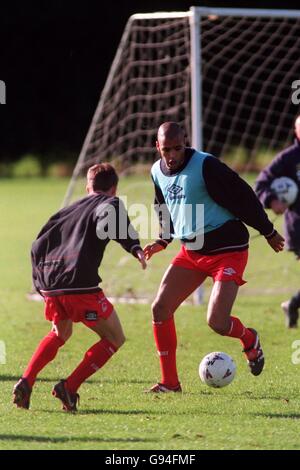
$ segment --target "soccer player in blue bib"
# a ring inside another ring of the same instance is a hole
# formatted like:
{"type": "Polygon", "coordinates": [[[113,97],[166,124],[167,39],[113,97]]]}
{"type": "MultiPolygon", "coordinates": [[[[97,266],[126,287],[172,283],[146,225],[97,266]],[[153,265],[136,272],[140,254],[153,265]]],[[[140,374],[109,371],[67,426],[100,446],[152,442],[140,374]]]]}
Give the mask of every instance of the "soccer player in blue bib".
{"type": "Polygon", "coordinates": [[[165,122],[159,127],[156,146],[161,158],[153,165],[151,173],[155,189],[155,204],[160,222],[160,238],[144,248],[145,257],[148,261],[153,255],[165,249],[174,238],[181,240],[181,249],[167,270],[163,278],[157,295],[152,306],[154,336],[159,357],[162,376],[161,381],[151,388],[150,392],[177,392],[182,390],[177,374],[176,357],[177,340],[174,319],[174,313],[183,301],[209,276],[213,278],[214,284],[208,305],[207,318],[208,325],[218,334],[240,339],[252,374],[259,375],[264,368],[264,357],[257,332],[252,328],[246,328],[236,316],[230,315],[240,285],[245,283],[242,276],[247,262],[248,254],[249,233],[244,223],[258,230],[275,252],[283,251],[284,239],[274,228],[252,188],[233,171],[214,156],[186,147],[184,131],[176,122],[165,122]]]}

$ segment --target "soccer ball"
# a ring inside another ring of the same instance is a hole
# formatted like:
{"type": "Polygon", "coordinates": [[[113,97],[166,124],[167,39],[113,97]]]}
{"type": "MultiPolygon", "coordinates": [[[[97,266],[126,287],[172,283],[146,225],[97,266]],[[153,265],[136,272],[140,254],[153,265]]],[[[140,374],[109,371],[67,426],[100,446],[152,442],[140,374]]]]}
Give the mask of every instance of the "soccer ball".
{"type": "Polygon", "coordinates": [[[280,201],[285,203],[289,206],[294,203],[297,197],[298,193],[298,187],[296,182],[292,179],[284,176],[274,179],[271,185],[271,188],[275,193],[277,197],[280,201]]]}
{"type": "Polygon", "coordinates": [[[199,375],[202,382],[212,387],[219,388],[223,387],[231,383],[235,376],[236,370],[236,366],[233,360],[230,356],[223,352],[212,352],[204,357],[201,362],[199,366],[199,375]]]}

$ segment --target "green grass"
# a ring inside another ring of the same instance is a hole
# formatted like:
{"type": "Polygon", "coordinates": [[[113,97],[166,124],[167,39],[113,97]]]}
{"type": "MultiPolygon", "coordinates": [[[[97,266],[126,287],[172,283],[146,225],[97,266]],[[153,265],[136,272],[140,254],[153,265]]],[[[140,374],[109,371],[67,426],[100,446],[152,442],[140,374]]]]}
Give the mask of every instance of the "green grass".
{"type": "MultiPolygon", "coordinates": [[[[30,289],[30,245],[41,225],[59,206],[67,184],[64,180],[1,180],[0,189],[1,229],[0,234],[0,340],[5,341],[7,350],[7,364],[0,367],[0,449],[251,449],[299,449],[299,431],[300,405],[299,399],[300,365],[292,365],[292,342],[300,338],[299,332],[285,330],[279,304],[298,288],[299,266],[288,253],[275,255],[261,237],[253,239],[251,254],[245,277],[249,282],[241,288],[234,311],[244,322],[260,330],[266,356],[266,367],[262,376],[255,378],[249,374],[239,343],[235,340],[221,337],[211,332],[205,323],[205,307],[182,306],[176,316],[178,335],[178,367],[184,391],[182,395],[151,396],[143,394],[143,390],[153,384],[159,377],[158,363],[152,337],[150,310],[148,306],[116,305],[128,341],[114,358],[82,387],[80,411],[77,415],[67,415],[61,412],[59,404],[51,395],[52,385],[71,371],[81,359],[86,349],[98,339],[81,325],[76,325],[74,335],[55,360],[43,371],[32,396],[32,406],[30,412],[14,409],[11,403],[12,386],[21,374],[38,341],[50,328],[43,318],[42,304],[27,301],[24,294],[30,289]],[[232,355],[237,363],[237,375],[232,385],[220,390],[210,389],[199,382],[197,367],[202,357],[212,350],[223,350],[232,355]]],[[[133,289],[137,296],[153,297],[163,272],[178,248],[175,244],[152,260],[145,274],[133,260],[115,244],[111,243],[101,270],[107,295],[121,295],[133,289]]],[[[152,185],[140,177],[132,177],[122,181],[120,192],[129,195],[129,202],[152,202],[152,185]]],[[[206,283],[206,299],[209,294],[211,282],[206,283]]]]}

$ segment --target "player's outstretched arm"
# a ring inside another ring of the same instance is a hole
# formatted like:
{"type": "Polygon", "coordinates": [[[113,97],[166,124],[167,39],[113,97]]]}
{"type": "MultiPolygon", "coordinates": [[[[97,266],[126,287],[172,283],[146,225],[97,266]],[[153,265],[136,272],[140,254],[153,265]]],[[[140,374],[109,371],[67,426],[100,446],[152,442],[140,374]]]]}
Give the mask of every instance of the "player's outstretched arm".
{"type": "Polygon", "coordinates": [[[147,261],[155,254],[163,250],[164,250],[164,248],[160,243],[156,242],[149,244],[144,247],[144,254],[147,261]]]}
{"type": "Polygon", "coordinates": [[[277,231],[276,234],[267,240],[268,243],[276,253],[277,252],[283,251],[284,247],[284,239],[277,231]]]}
{"type": "Polygon", "coordinates": [[[136,255],[138,259],[138,260],[140,263],[143,270],[145,270],[147,267],[146,258],[143,250],[141,249],[136,251],[136,255]]]}

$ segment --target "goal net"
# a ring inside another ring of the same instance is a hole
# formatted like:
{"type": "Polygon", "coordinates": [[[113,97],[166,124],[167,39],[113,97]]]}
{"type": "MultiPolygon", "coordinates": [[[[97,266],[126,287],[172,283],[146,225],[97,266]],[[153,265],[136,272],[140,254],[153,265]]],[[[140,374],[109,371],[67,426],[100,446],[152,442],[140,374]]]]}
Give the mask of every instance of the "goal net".
{"type": "Polygon", "coordinates": [[[193,7],[189,12],[145,14],[132,15],[127,24],[74,172],[64,203],[70,202],[78,176],[83,174],[90,165],[102,161],[113,160],[119,169],[140,162],[151,162],[156,158],[155,137],[158,126],[163,122],[173,120],[181,123],[186,131],[189,144],[247,168],[252,168],[259,163],[265,163],[278,151],[293,140],[293,121],[299,110],[299,105],[293,87],[300,76],[299,48],[300,44],[300,11],[215,9],[193,7]]]}

